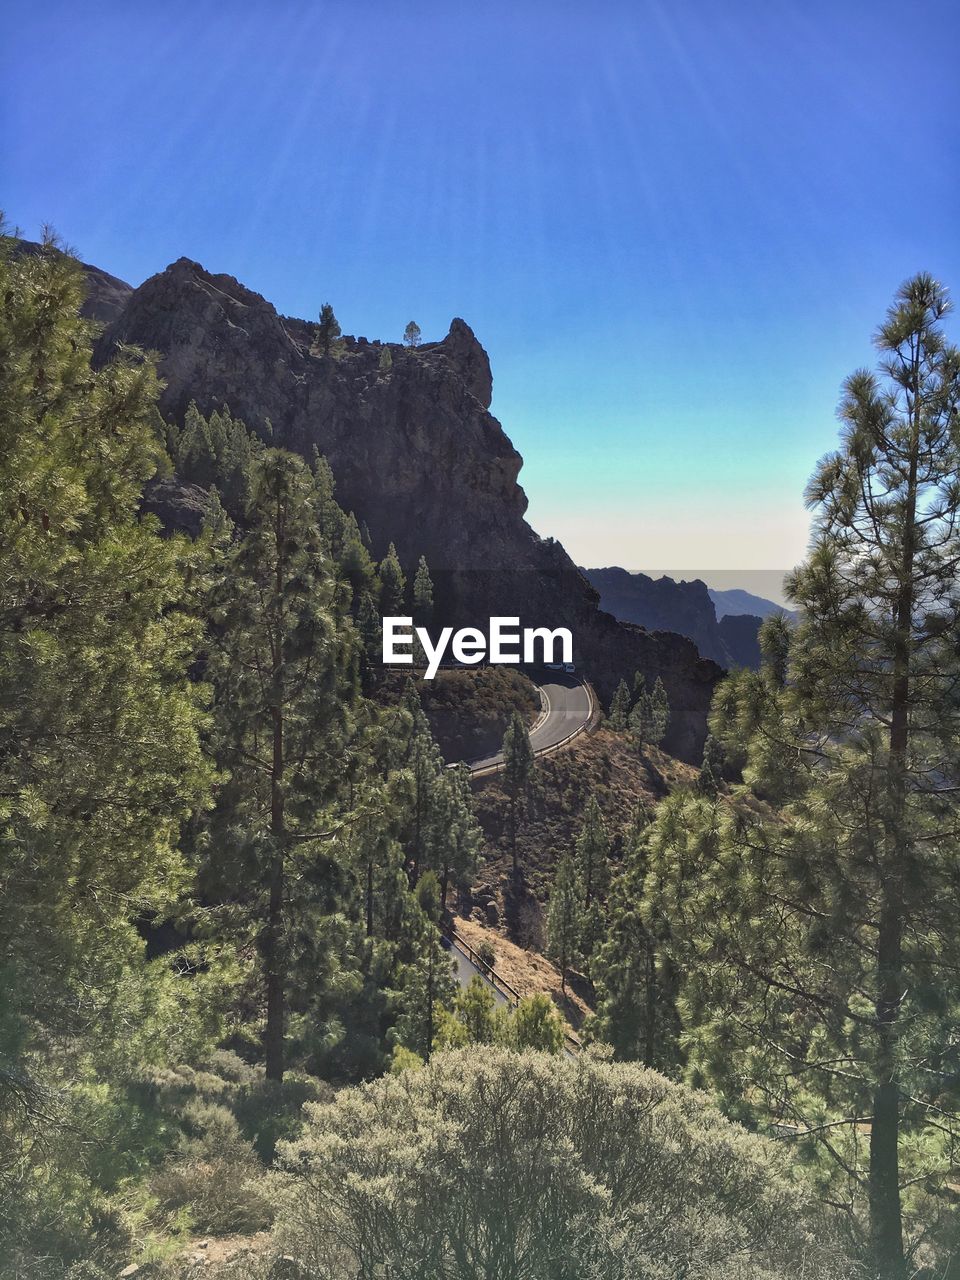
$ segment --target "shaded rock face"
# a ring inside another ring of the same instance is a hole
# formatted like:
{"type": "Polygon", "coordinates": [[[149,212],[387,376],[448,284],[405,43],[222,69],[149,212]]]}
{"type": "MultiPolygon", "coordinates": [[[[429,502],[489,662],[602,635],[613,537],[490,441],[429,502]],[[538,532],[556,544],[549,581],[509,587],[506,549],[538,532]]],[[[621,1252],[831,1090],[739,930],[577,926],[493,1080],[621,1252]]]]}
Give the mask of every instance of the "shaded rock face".
{"type": "Polygon", "coordinates": [[[601,606],[622,621],[631,622],[650,630],[662,630],[676,632],[693,640],[700,654],[726,668],[737,666],[759,667],[760,657],[757,635],[761,620],[755,617],[723,618],[718,621],[715,606],[706,584],[699,580],[678,582],[668,577],[656,579],[618,567],[583,570],[589,580],[599,593],[601,606]]]}
{"type": "Polygon", "coordinates": [[[165,530],[180,530],[195,538],[201,533],[208,504],[208,493],[194,484],[182,484],[174,478],[159,478],[148,483],[143,495],[141,510],[158,517],[165,530]]]}
{"type": "Polygon", "coordinates": [[[756,669],[761,666],[761,654],[759,640],[759,632],[763,619],[752,615],[731,615],[722,616],[718,624],[721,635],[735,665],[756,669]]]}
{"type": "MultiPolygon", "coordinates": [[[[80,311],[83,316],[100,324],[108,324],[117,319],[129,300],[133,292],[132,286],[95,266],[83,262],[82,266],[87,282],[87,294],[80,311]]],[[[16,244],[16,253],[35,254],[43,252],[43,246],[38,243],[19,239],[16,244]]]]}
{"type": "MultiPolygon", "coordinates": [[[[184,257],[134,290],[103,332],[95,353],[99,364],[109,360],[119,344],[134,344],[157,353],[165,387],[160,406],[167,418],[180,419],[192,399],[205,414],[224,404],[263,437],[309,457],[314,447],[327,457],[336,479],[338,501],[369,528],[374,556],[381,557],[392,540],[408,571],[425,554],[434,578],[438,622],[485,627],[490,615],[519,616],[522,626],[571,627],[576,658],[606,700],[621,677],[632,679],[636,670],[662,676],[675,711],[665,745],[686,760],[700,757],[711,693],[720,671],[683,638],[624,627],[598,608],[599,597],[557,541],[540,538],[523,520],[528,500],[517,482],[522,459],[489,409],[493,383],[487,355],[465,321],[455,318],[444,340],[411,348],[345,337],[337,354],[324,357],[312,350],[313,325],[278,314],[269,303],[228,276],[212,274],[184,257]]],[[[174,496],[165,491],[156,502],[173,512],[174,496]]]]}

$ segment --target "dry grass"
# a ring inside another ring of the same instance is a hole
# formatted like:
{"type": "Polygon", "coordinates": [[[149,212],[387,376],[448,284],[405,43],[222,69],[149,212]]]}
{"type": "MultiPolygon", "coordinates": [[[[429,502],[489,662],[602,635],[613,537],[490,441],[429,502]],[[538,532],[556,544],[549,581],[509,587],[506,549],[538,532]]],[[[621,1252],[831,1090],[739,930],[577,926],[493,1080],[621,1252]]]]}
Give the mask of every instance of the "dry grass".
{"type": "Polygon", "coordinates": [[[551,998],[566,1021],[570,1030],[576,1034],[586,1016],[593,1012],[587,1001],[588,985],[576,975],[568,976],[566,996],[562,993],[560,973],[556,967],[539,952],[524,949],[510,940],[502,930],[495,930],[471,918],[455,917],[455,929],[475,949],[484,941],[492,942],[495,954],[494,966],[498,974],[508,982],[524,997],[542,993],[551,998]]]}

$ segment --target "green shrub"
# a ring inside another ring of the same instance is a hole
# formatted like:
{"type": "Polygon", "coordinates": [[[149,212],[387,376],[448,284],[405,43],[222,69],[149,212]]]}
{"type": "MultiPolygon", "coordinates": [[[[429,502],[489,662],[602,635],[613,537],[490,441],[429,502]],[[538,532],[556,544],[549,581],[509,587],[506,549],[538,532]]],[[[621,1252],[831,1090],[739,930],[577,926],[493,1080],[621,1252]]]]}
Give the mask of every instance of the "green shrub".
{"type": "Polygon", "coordinates": [[[328,1100],[332,1095],[331,1087],[305,1073],[288,1071],[281,1083],[267,1080],[261,1072],[256,1080],[240,1087],[232,1104],[241,1132],[249,1140],[260,1159],[266,1164],[272,1161],[277,1143],[294,1139],[299,1133],[303,1119],[304,1103],[328,1100]]]}
{"type": "Polygon", "coordinates": [[[242,1135],[236,1116],[224,1105],[198,1096],[189,1100],[180,1111],[181,1136],[177,1149],[150,1180],[149,1187],[156,1204],[153,1217],[160,1225],[186,1212],[191,1228],[217,1235],[254,1232],[270,1225],[271,1211],[262,1189],[262,1170],[252,1146],[242,1135]]]}
{"type": "Polygon", "coordinates": [[[533,1050],[556,1054],[564,1047],[564,1023],[555,1006],[548,996],[539,993],[522,999],[513,1013],[508,1026],[509,1046],[520,1051],[533,1050]]]}
{"type": "Polygon", "coordinates": [[[192,1158],[174,1162],[160,1170],[151,1180],[150,1188],[156,1200],[155,1220],[161,1224],[185,1210],[191,1229],[217,1236],[254,1233],[269,1226],[273,1211],[264,1192],[264,1178],[255,1161],[236,1163],[230,1159],[211,1155],[208,1159],[192,1158]]]}
{"type": "Polygon", "coordinates": [[[698,1280],[852,1280],[857,1271],[831,1238],[829,1225],[791,1171],[784,1152],[723,1118],[708,1099],[635,1064],[618,1064],[587,1054],[576,1059],[475,1047],[436,1055],[424,1067],[341,1092],[331,1104],[308,1107],[310,1119],[303,1141],[283,1149],[289,1175],[281,1199],[277,1246],[313,1276],[455,1276],[460,1280],[510,1275],[511,1280],[626,1280],[696,1276],[698,1280]]]}

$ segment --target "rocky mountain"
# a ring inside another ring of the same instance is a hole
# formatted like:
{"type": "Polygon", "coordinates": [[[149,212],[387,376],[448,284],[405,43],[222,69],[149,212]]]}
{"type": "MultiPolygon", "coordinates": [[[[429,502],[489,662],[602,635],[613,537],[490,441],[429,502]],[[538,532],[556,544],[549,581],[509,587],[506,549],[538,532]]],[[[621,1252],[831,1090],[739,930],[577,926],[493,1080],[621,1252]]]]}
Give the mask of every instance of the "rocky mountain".
{"type": "MultiPolygon", "coordinates": [[[[308,456],[315,447],[328,458],[336,479],[338,501],[367,525],[378,558],[393,540],[403,563],[410,568],[425,554],[435,581],[438,617],[446,624],[484,626],[491,615],[519,616],[523,626],[569,626],[574,634],[575,657],[605,699],[619,680],[638,671],[662,676],[674,709],[665,746],[684,759],[697,760],[704,740],[706,714],[720,668],[701,657],[689,639],[622,624],[600,608],[598,595],[558,542],[538,536],[523,519],[528,500],[518,482],[522,458],[490,411],[492,379],[488,357],[466,322],[454,318],[444,339],[412,349],[359,337],[343,339],[336,354],[322,357],[313,347],[314,326],[279,314],[270,303],[229,276],[213,274],[183,257],[136,289],[106,289],[102,271],[91,274],[91,314],[106,322],[95,351],[98,363],[109,361],[122,343],[154,351],[165,385],[160,408],[168,418],[180,419],[192,399],[205,414],[224,404],[263,437],[308,456]]],[[[153,500],[168,520],[188,524],[198,496],[170,482],[153,500]]]]}
{"type": "Polygon", "coordinates": [[[634,623],[652,631],[678,632],[694,641],[701,655],[728,669],[735,666],[757,668],[761,657],[757,636],[761,620],[759,616],[750,615],[718,617],[712,593],[700,579],[679,582],[667,576],[655,578],[616,567],[583,570],[589,581],[599,591],[601,607],[622,621],[634,623]]]}
{"type": "MultiPolygon", "coordinates": [[[[87,282],[87,295],[81,312],[86,318],[102,324],[109,323],[120,314],[133,292],[132,286],[91,264],[81,263],[87,282]]],[[[16,252],[36,255],[43,248],[39,243],[19,239],[15,244],[16,252]]]]}
{"type": "Polygon", "coordinates": [[[775,614],[783,614],[789,617],[796,617],[796,613],[781,606],[770,600],[742,589],[709,589],[709,595],[714,604],[718,620],[728,616],[757,616],[762,619],[775,614]]]}

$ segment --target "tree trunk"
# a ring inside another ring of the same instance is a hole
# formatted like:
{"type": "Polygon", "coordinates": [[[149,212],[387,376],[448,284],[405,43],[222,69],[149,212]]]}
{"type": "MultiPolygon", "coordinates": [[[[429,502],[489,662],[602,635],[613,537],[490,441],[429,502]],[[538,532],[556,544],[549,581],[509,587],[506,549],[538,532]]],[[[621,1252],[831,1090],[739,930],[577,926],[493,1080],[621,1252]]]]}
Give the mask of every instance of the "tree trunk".
{"type": "Polygon", "coordinates": [[[276,621],[272,624],[271,647],[271,665],[276,688],[274,695],[276,702],[271,708],[272,729],[271,812],[270,830],[273,843],[270,879],[267,936],[270,942],[266,959],[266,1023],[264,1036],[265,1070],[268,1079],[281,1082],[284,1074],[284,1040],[286,973],[284,926],[285,819],[284,796],[284,722],[282,693],[285,657],[283,604],[285,567],[284,548],[284,503],[277,501],[274,531],[276,551],[275,584],[276,621]]]}
{"type": "Polygon", "coordinates": [[[267,1079],[281,1081],[284,1073],[284,1036],[286,969],[283,934],[284,852],[283,844],[285,820],[282,784],[284,767],[283,740],[283,718],[281,708],[273,708],[273,764],[271,778],[271,833],[274,843],[271,865],[265,956],[266,978],[266,1024],[264,1036],[265,1066],[267,1079]]]}
{"type": "Polygon", "coordinates": [[[374,888],[373,861],[371,857],[367,863],[366,890],[366,936],[370,938],[373,934],[373,908],[374,888]]]}
{"type": "Polygon", "coordinates": [[[515,794],[511,793],[510,804],[510,823],[511,837],[512,867],[514,880],[518,877],[517,834],[517,817],[516,813],[517,801],[515,794]]]}
{"type": "Polygon", "coordinates": [[[285,1007],[284,996],[285,980],[282,935],[282,855],[275,855],[271,879],[270,903],[264,955],[266,974],[266,1025],[264,1035],[265,1067],[267,1079],[281,1081],[284,1073],[284,1059],[283,1046],[285,1007]]]}
{"type": "Polygon", "coordinates": [[[656,1041],[656,1016],[657,992],[655,952],[651,941],[648,937],[646,944],[645,966],[646,970],[646,1017],[644,1059],[644,1065],[651,1068],[654,1064],[656,1041]]]}
{"type": "Polygon", "coordinates": [[[903,906],[902,884],[907,840],[905,829],[911,694],[910,679],[913,635],[914,573],[919,454],[921,433],[920,374],[920,337],[914,345],[911,407],[911,445],[902,542],[899,552],[899,579],[894,605],[894,642],[887,778],[884,861],[881,879],[881,901],[877,941],[877,988],[876,1015],[879,1040],[870,1145],[869,1190],[871,1246],[878,1273],[885,1280],[901,1280],[905,1275],[899,1171],[900,1106],[897,1067],[900,1003],[904,993],[902,966],[903,906]]]}
{"type": "Polygon", "coordinates": [[[878,1057],[878,1077],[874,1092],[870,1145],[869,1188],[871,1243],[878,1274],[885,1280],[902,1280],[905,1274],[899,1177],[899,1135],[900,1113],[899,1089],[896,1077],[897,1016],[901,993],[900,970],[900,921],[896,910],[889,910],[881,923],[878,957],[882,978],[881,996],[877,1003],[880,1045],[878,1057]]]}
{"type": "Polygon", "coordinates": [[[429,948],[428,959],[427,1006],[427,1033],[426,1056],[428,1062],[432,1055],[434,1032],[434,939],[430,937],[428,943],[429,948]]]}

